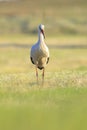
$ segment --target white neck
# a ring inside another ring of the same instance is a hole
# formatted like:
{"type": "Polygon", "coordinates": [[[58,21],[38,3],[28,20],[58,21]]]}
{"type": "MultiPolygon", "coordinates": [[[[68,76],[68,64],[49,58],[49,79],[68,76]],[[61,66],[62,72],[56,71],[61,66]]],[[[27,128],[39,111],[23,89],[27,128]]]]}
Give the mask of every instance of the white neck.
{"type": "Polygon", "coordinates": [[[38,35],[38,43],[43,43],[44,41],[44,36],[43,35],[39,30],[38,35]]]}

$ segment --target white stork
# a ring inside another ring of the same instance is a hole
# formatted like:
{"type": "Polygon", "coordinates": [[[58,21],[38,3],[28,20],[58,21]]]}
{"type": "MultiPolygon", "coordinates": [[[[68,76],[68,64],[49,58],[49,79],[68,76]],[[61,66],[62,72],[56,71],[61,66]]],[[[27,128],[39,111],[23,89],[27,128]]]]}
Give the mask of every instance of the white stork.
{"type": "Polygon", "coordinates": [[[44,82],[44,70],[46,65],[49,61],[49,50],[47,46],[44,41],[45,37],[44,30],[44,25],[40,24],[38,28],[38,42],[31,47],[30,56],[31,62],[36,66],[36,72],[37,82],[38,80],[38,69],[37,68],[39,68],[41,70],[43,70],[42,75],[42,79],[44,82]]]}

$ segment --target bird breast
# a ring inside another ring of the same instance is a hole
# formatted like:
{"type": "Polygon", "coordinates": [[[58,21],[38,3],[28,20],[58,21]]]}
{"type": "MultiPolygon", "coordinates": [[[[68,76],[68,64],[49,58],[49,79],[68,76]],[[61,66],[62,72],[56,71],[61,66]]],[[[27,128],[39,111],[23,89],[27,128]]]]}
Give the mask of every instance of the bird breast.
{"type": "Polygon", "coordinates": [[[31,49],[31,56],[33,59],[34,63],[35,63],[39,60],[40,60],[45,57],[45,58],[49,57],[49,51],[47,46],[45,46],[47,45],[42,43],[40,44],[36,43],[38,44],[33,45],[31,49]]]}
{"type": "Polygon", "coordinates": [[[48,57],[49,55],[49,51],[47,46],[45,45],[47,44],[40,44],[39,47],[39,52],[42,57],[48,57]]]}

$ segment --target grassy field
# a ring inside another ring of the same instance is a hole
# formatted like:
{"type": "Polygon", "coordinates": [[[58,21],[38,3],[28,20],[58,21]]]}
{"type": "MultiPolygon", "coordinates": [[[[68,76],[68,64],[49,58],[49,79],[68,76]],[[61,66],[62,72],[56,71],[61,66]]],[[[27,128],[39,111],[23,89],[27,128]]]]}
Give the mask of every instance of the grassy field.
{"type": "Polygon", "coordinates": [[[37,25],[40,23],[42,23],[46,25],[46,31],[48,35],[61,35],[65,34],[72,35],[87,35],[87,1],[85,0],[53,0],[55,1],[50,0],[46,1],[47,0],[42,1],[40,0],[34,1],[24,0],[18,0],[11,2],[11,0],[7,2],[4,0],[4,2],[1,2],[0,0],[0,34],[14,34],[18,33],[23,34],[36,34],[37,25]]]}
{"type": "MultiPolygon", "coordinates": [[[[51,46],[50,45],[57,46],[66,45],[64,46],[69,45],[83,45],[81,46],[87,45],[87,36],[85,35],[59,35],[49,36],[47,32],[45,32],[46,39],[45,40],[47,44],[47,45],[51,46]]],[[[18,44],[22,45],[21,44],[25,45],[23,44],[30,46],[36,41],[37,41],[37,36],[39,35],[34,35],[26,34],[28,35],[24,34],[3,34],[5,35],[1,35],[0,38],[0,45],[3,45],[1,44],[5,45],[8,44],[6,45],[11,44],[9,45],[13,44],[17,44],[20,45],[18,44]]]]}
{"type": "MultiPolygon", "coordinates": [[[[30,46],[29,48],[13,47],[6,46],[0,48],[1,55],[0,56],[0,112],[0,129],[3,130],[36,130],[40,129],[45,130],[59,130],[71,130],[82,130],[82,129],[86,130],[87,128],[87,123],[86,125],[87,117],[87,105],[86,101],[87,97],[87,49],[80,49],[82,48],[74,49],[70,49],[54,48],[57,44],[57,40],[58,38],[56,36],[56,43],[53,36],[53,38],[48,37],[48,46],[53,45],[52,49],[50,46],[50,61],[46,69],[44,85],[42,87],[41,76],[41,71],[39,71],[39,84],[36,83],[35,70],[34,66],[31,63],[29,58],[30,46]],[[54,41],[55,45],[54,45],[49,41],[54,41]]],[[[85,42],[86,38],[84,37],[75,37],[77,38],[72,41],[73,37],[67,37],[59,37],[59,41],[58,44],[59,46],[61,42],[61,45],[66,45],[66,40],[68,45],[75,40],[76,44],[79,45],[81,41],[85,42]]],[[[1,43],[5,44],[4,40],[10,39],[12,44],[15,38],[11,39],[5,36],[5,39],[3,37],[1,43]]],[[[28,38],[25,43],[31,45],[30,41],[34,42],[28,38]]],[[[21,44],[21,43],[17,37],[15,43],[21,44]]],[[[36,40],[36,37],[34,37],[33,40],[36,40]]]]}
{"type": "Polygon", "coordinates": [[[82,130],[82,129],[86,130],[87,128],[87,123],[86,125],[87,117],[87,105],[86,101],[87,97],[87,88],[78,88],[80,89],[69,87],[71,88],[60,88],[56,87],[52,88],[38,88],[38,86],[30,88],[29,88],[28,84],[26,87],[25,85],[20,88],[19,86],[15,88],[14,86],[3,88],[0,87],[0,129],[5,130],[25,130],[23,129],[29,130],[27,129],[36,130],[40,129],[45,130],[45,129],[50,130],[54,130],[52,129],[59,130],[57,129],[63,130],[63,129],[67,130],[71,129],[72,130],[82,130]]]}
{"type": "Polygon", "coordinates": [[[0,130],[87,130],[87,68],[87,0],[43,0],[45,1],[39,0],[34,1],[26,0],[0,0],[0,130]],[[45,81],[43,85],[41,79],[41,71],[39,71],[39,82],[37,85],[35,74],[35,67],[31,64],[30,57],[30,49],[31,45],[37,41],[37,27],[39,23],[45,24],[46,38],[46,43],[49,47],[50,51],[50,61],[46,68],[45,73],[45,81]]]}

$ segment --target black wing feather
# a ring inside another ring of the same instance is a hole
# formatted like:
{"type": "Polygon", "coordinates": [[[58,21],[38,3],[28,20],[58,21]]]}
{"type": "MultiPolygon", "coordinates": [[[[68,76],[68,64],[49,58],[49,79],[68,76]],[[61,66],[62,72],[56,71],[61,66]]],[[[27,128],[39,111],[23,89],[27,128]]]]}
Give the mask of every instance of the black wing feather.
{"type": "Polygon", "coordinates": [[[33,58],[31,56],[30,58],[32,63],[34,64],[33,58]]]}
{"type": "Polygon", "coordinates": [[[49,60],[49,58],[48,56],[46,64],[48,64],[49,60]]]}

